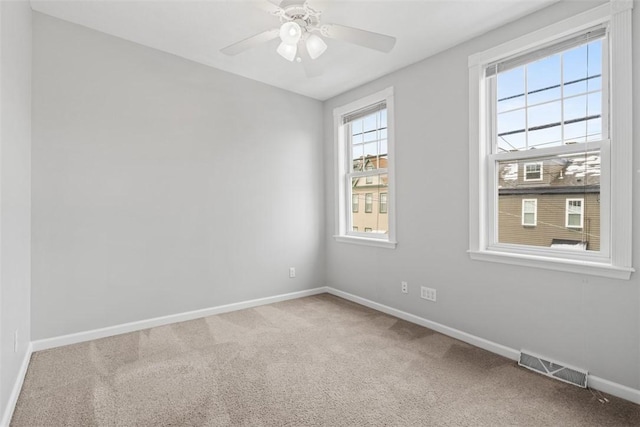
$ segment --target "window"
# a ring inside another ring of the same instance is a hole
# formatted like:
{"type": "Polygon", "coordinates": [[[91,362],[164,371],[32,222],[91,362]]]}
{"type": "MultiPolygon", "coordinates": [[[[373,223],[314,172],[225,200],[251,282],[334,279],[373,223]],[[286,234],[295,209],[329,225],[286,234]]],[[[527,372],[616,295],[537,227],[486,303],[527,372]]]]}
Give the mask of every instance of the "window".
{"type": "Polygon", "coordinates": [[[357,194],[353,194],[352,197],[352,211],[353,213],[357,213],[359,210],[359,195],[357,194]]]}
{"type": "Polygon", "coordinates": [[[391,248],[395,247],[394,181],[393,154],[393,88],[382,91],[334,110],[334,118],[337,165],[337,201],[338,211],[335,237],[337,241],[391,248]],[[364,212],[356,208],[356,200],[364,199],[364,212]],[[380,209],[373,210],[374,202],[380,209]],[[347,207],[351,200],[351,210],[347,207]]]}
{"type": "MultiPolygon", "coordinates": [[[[366,178],[366,184],[373,184],[373,176],[369,175],[367,175],[366,178]]],[[[368,163],[365,169],[365,170],[370,171],[374,169],[372,164],[370,163],[368,163]]]]}
{"type": "Polygon", "coordinates": [[[537,220],[537,199],[522,199],[522,226],[536,226],[537,220]]]}
{"type": "Polygon", "coordinates": [[[372,193],[366,193],[365,196],[365,213],[372,213],[373,195],[372,193]]]}
{"type": "Polygon", "coordinates": [[[535,163],[529,163],[525,164],[524,179],[526,181],[538,181],[542,180],[543,174],[542,170],[543,166],[543,162],[537,162],[535,163]]]}
{"type": "Polygon", "coordinates": [[[380,201],[379,209],[379,213],[386,214],[387,212],[387,193],[380,193],[380,198],[379,203],[380,201]]]}
{"type": "Polygon", "coordinates": [[[583,228],[583,207],[584,199],[566,199],[566,228],[583,228]]]}
{"type": "Polygon", "coordinates": [[[470,256],[475,259],[628,279],[633,269],[631,265],[631,199],[632,164],[629,158],[631,151],[632,99],[628,89],[631,84],[631,64],[623,59],[631,56],[631,2],[611,0],[616,5],[607,4],[469,57],[470,141],[470,256]]]}

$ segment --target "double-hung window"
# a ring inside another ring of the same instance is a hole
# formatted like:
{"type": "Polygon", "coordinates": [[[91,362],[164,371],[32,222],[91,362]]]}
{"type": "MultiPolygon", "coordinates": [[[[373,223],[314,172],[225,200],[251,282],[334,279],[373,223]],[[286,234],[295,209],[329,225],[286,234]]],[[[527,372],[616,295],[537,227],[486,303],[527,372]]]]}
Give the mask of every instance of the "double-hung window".
{"type": "Polygon", "coordinates": [[[537,199],[522,199],[522,226],[537,226],[537,199]]]}
{"type": "Polygon", "coordinates": [[[469,58],[470,78],[470,254],[473,259],[508,263],[627,279],[631,272],[631,152],[631,62],[624,59],[631,54],[631,2],[612,0],[618,7],[607,4],[469,58]]]}
{"type": "Polygon", "coordinates": [[[566,199],[566,228],[583,228],[583,207],[584,201],[583,197],[578,199],[566,199]]]}
{"type": "Polygon", "coordinates": [[[392,248],[395,247],[395,231],[393,147],[393,89],[390,88],[334,110],[337,169],[336,179],[337,185],[337,223],[336,241],[370,245],[392,248]],[[364,200],[364,209],[356,209],[356,200],[364,200]]]}

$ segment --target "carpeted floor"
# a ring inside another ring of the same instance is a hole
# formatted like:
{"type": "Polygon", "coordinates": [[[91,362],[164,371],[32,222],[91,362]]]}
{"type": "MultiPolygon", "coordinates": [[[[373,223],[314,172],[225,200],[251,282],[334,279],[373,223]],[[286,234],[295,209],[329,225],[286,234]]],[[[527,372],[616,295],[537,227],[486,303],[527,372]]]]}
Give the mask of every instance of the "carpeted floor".
{"type": "Polygon", "coordinates": [[[348,426],[377,425],[420,426],[640,426],[640,406],[608,396],[609,403],[600,403],[596,393],[552,380],[518,367],[517,363],[429,330],[333,296],[324,294],[156,328],[34,353],[31,361],[11,426],[210,426],[231,425],[254,426],[292,426],[305,425],[348,426]]]}

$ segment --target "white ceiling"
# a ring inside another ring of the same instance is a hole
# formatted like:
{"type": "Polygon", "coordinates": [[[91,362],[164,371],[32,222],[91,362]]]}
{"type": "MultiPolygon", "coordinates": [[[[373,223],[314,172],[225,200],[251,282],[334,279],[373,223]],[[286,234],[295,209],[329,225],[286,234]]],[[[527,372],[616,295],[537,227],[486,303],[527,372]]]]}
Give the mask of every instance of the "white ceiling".
{"type": "Polygon", "coordinates": [[[219,49],[265,30],[279,27],[279,19],[260,9],[256,3],[263,0],[213,0],[205,1],[183,0],[140,0],[136,1],[118,0],[31,0],[32,8],[37,11],[226,71],[317,99],[324,100],[432,55],[548,5],[558,0],[417,0],[409,1],[393,0],[377,1],[355,0],[308,0],[313,9],[322,11],[321,22],[342,24],[394,36],[398,39],[393,50],[387,54],[335,40],[326,40],[329,49],[317,60],[324,74],[311,78],[306,77],[301,64],[288,62],[275,52],[280,40],[274,40],[232,57],[220,53],[219,49]]]}

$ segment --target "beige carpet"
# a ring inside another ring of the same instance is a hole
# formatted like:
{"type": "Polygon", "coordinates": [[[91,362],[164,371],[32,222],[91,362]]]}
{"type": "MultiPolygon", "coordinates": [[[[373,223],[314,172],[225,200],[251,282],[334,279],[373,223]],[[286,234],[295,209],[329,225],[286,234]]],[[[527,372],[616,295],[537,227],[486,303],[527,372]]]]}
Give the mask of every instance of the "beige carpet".
{"type": "Polygon", "coordinates": [[[231,425],[253,426],[342,425],[457,426],[640,426],[640,406],[608,396],[609,403],[599,403],[601,394],[571,386],[519,368],[516,363],[432,331],[330,295],[324,294],[93,341],[34,353],[11,425],[15,426],[208,426],[231,425]]]}

